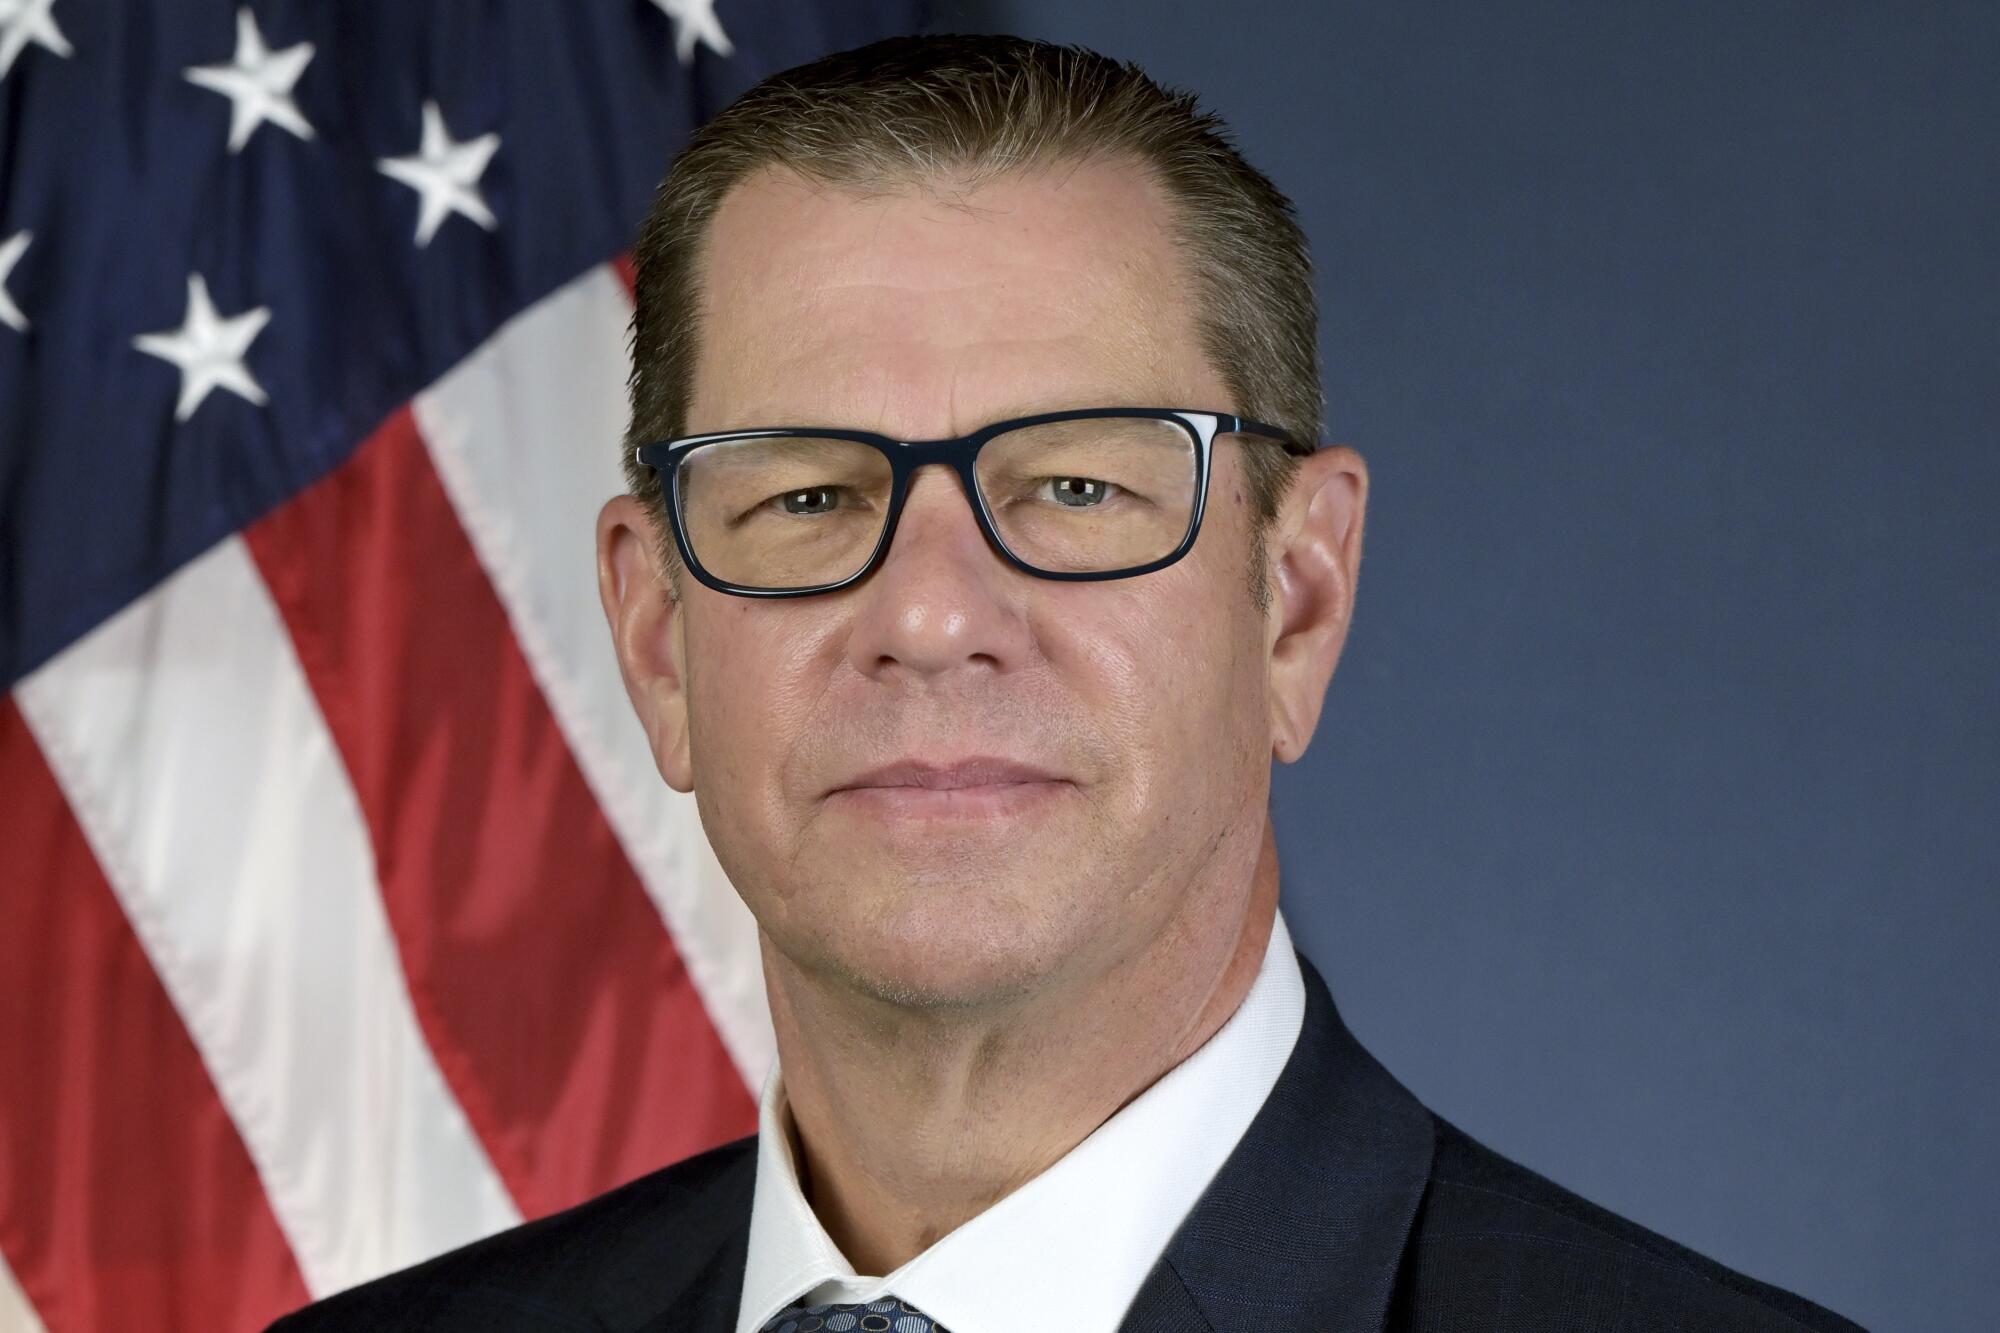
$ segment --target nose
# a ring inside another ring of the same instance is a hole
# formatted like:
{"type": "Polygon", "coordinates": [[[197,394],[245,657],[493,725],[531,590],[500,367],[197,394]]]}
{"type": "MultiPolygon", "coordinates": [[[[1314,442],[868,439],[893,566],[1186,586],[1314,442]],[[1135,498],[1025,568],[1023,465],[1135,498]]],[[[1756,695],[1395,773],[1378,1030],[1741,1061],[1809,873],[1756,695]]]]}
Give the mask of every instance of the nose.
{"type": "Polygon", "coordinates": [[[946,465],[931,463],[914,472],[895,535],[881,565],[855,590],[861,602],[849,634],[847,650],[851,664],[864,675],[933,677],[967,667],[1003,672],[1025,659],[1030,637],[1020,598],[1026,575],[1008,565],[986,540],[960,477],[946,465]]]}

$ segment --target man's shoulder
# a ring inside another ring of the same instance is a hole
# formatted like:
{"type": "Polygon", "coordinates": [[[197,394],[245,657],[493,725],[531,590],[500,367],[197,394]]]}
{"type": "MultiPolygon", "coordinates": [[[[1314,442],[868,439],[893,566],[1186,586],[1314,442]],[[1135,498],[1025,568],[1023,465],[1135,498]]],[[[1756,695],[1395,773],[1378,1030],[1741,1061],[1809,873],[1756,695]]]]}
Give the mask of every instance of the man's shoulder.
{"type": "Polygon", "coordinates": [[[1431,1178],[1417,1218],[1397,1301],[1410,1325],[1453,1329],[1522,1327],[1630,1330],[1634,1333],[1673,1329],[1859,1332],[1860,1326],[1790,1291],[1757,1280],[1612,1212],[1498,1153],[1433,1113],[1436,1136],[1431,1178]],[[1546,1323],[1549,1311],[1562,1311],[1569,1322],[1546,1323]]]}
{"type": "Polygon", "coordinates": [[[319,1333],[357,1329],[420,1333],[503,1328],[567,1333],[642,1326],[719,1262],[734,1234],[746,1226],[755,1171],[755,1136],[743,1138],[658,1170],[563,1211],[526,1223],[325,1299],[276,1322],[269,1333],[319,1333]]]}

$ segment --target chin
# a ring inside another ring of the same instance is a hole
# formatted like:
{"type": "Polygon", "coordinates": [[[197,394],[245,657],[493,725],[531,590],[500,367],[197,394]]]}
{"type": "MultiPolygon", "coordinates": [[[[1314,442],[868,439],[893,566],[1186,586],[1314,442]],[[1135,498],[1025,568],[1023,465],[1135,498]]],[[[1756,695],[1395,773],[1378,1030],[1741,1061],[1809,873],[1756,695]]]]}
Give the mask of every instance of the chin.
{"type": "Polygon", "coordinates": [[[1087,922],[1056,908],[1057,885],[1045,879],[1033,895],[1010,892],[989,874],[980,882],[899,877],[893,890],[871,894],[861,883],[828,881],[814,887],[839,901],[824,900],[794,917],[791,931],[806,955],[792,954],[803,965],[832,974],[846,987],[902,1007],[959,1008],[997,1004],[1035,992],[1087,942],[1087,922]]]}

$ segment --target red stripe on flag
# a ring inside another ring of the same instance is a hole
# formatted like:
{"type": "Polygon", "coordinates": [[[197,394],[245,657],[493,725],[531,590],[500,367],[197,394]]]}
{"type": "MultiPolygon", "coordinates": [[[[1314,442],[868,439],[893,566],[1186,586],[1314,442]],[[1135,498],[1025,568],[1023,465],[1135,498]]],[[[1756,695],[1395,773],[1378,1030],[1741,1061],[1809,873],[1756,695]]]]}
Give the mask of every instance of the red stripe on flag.
{"type": "Polygon", "coordinates": [[[307,1300],[308,1292],[246,1149],[169,997],[158,980],[13,699],[0,699],[0,839],[12,869],[0,902],[0,1249],[50,1333],[106,1329],[199,1330],[257,1329],[307,1300]]]}
{"type": "Polygon", "coordinates": [[[629,297],[634,295],[636,287],[636,272],[632,257],[628,252],[614,258],[611,263],[629,297]]]}
{"type": "Polygon", "coordinates": [[[646,1171],[755,1130],[755,1106],[713,1028],[672,941],[583,779],[431,462],[409,410],[396,413],[342,467],[244,533],[298,647],[300,659],[350,773],[375,847],[381,886],[417,1014],[442,1070],[524,1215],[535,1217],[572,1204],[646,1171]]]}

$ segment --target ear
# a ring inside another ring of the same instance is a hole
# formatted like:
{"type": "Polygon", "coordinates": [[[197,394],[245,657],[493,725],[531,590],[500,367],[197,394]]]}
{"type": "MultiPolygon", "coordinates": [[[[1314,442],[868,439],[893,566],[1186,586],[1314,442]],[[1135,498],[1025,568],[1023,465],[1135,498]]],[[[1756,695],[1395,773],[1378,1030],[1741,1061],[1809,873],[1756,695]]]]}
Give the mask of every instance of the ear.
{"type": "Polygon", "coordinates": [[[668,578],[660,566],[662,548],[652,515],[638,499],[622,494],[608,501],[600,511],[596,531],[598,585],[627,694],[648,736],[659,771],[671,788],[684,793],[692,790],[685,677],[685,625],[682,607],[671,593],[668,578]]]}
{"type": "Polygon", "coordinates": [[[1272,754],[1279,762],[1292,763],[1303,754],[1317,726],[1326,692],[1351,624],[1362,548],[1368,481],[1366,462],[1352,448],[1330,445],[1303,459],[1272,526],[1266,549],[1274,595],[1267,621],[1268,685],[1272,754]]]}

